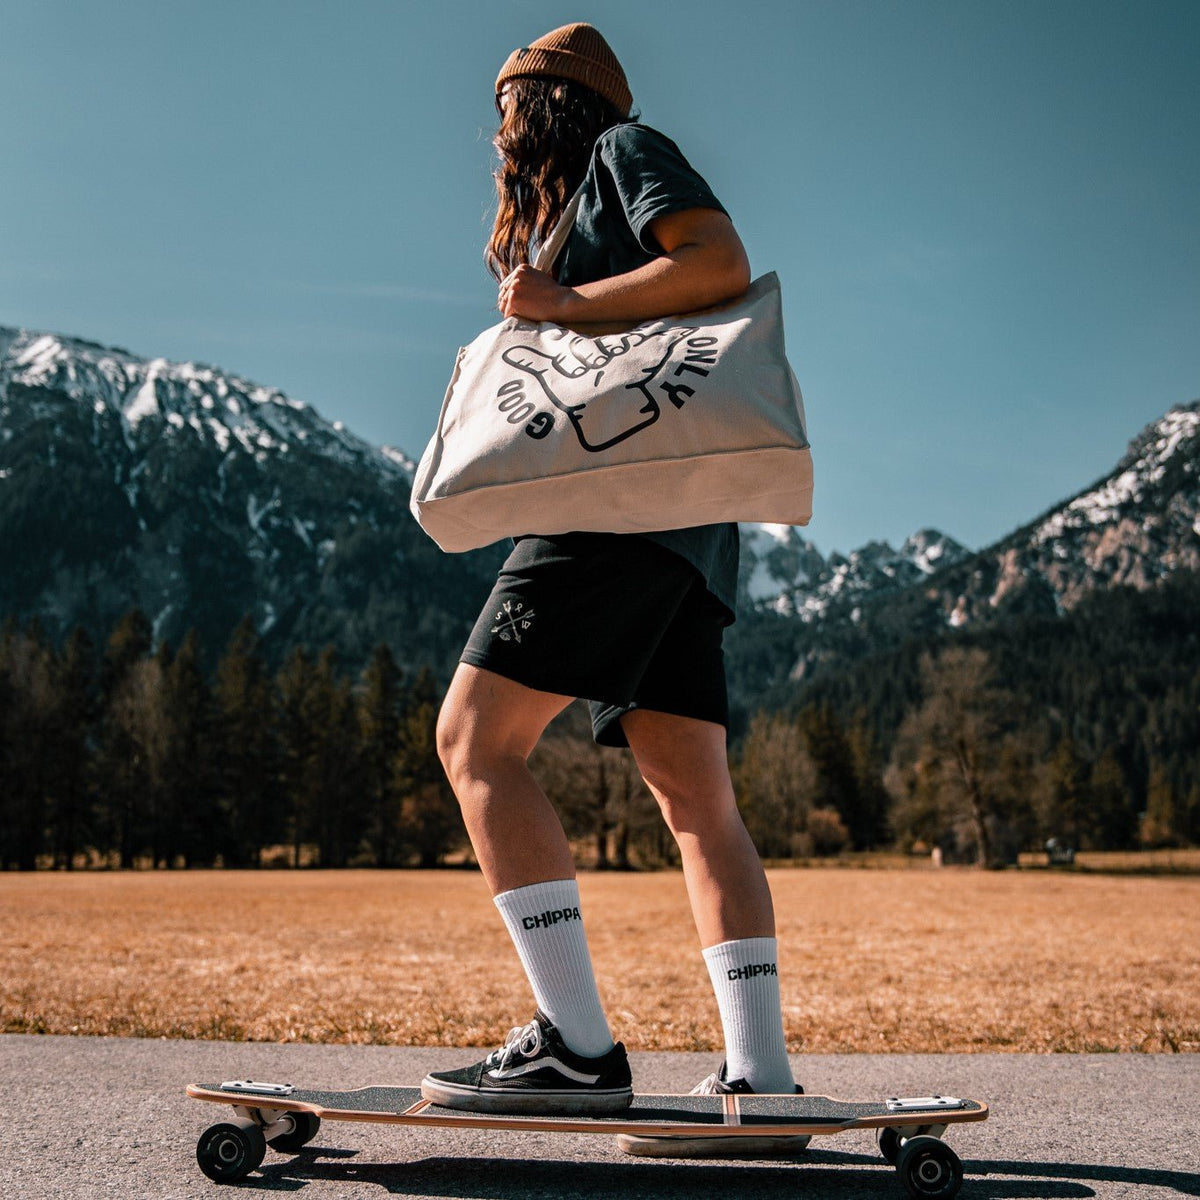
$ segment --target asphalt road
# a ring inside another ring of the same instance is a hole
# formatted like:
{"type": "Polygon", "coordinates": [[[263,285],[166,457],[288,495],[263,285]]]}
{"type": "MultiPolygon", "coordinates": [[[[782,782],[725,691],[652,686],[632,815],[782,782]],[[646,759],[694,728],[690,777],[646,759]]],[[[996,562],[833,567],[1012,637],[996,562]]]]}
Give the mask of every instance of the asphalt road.
{"type": "MultiPolygon", "coordinates": [[[[198,1171],[193,1152],[201,1130],[230,1111],[185,1097],[187,1082],[246,1076],[343,1089],[380,1083],[415,1085],[427,1070],[474,1062],[480,1052],[357,1046],[318,1046],[22,1036],[0,1036],[0,1196],[5,1200],[110,1197],[168,1200],[247,1193],[297,1193],[309,1200],[351,1200],[380,1196],[460,1198],[464,1200],[558,1200],[564,1198],[767,1197],[900,1200],[905,1194],[897,1176],[879,1157],[870,1133],[852,1132],[819,1139],[796,1162],[744,1164],[634,1160],[621,1154],[608,1136],[424,1130],[326,1121],[313,1145],[294,1157],[269,1152],[261,1170],[238,1185],[213,1185],[198,1171]]],[[[796,1075],[809,1092],[853,1098],[948,1093],[986,1100],[993,1114],[988,1122],[952,1127],[947,1135],[965,1163],[964,1200],[1014,1200],[1018,1198],[1135,1197],[1141,1200],[1200,1195],[1200,1056],[854,1055],[795,1057],[796,1075]]],[[[647,1054],[631,1055],[639,1091],[685,1091],[719,1064],[713,1055],[647,1054]]]]}

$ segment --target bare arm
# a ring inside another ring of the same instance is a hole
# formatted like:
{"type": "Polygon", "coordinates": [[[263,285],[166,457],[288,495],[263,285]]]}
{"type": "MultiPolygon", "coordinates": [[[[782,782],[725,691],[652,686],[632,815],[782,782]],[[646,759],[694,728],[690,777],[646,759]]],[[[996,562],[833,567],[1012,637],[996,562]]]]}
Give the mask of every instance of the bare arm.
{"type": "Polygon", "coordinates": [[[749,263],[742,243],[727,215],[712,209],[697,208],[658,217],[648,226],[665,253],[628,273],[574,287],[563,287],[547,274],[522,264],[500,284],[498,307],[503,315],[568,324],[574,322],[636,321],[706,308],[734,298],[744,293],[750,282],[749,263]]]}

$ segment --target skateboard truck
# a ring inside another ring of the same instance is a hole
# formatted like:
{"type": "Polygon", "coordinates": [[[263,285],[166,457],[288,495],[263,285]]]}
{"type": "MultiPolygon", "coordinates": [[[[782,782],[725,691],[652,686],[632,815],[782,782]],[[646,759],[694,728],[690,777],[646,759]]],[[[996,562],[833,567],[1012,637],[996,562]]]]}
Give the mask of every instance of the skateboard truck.
{"type": "Polygon", "coordinates": [[[235,1092],[242,1092],[255,1095],[274,1096],[282,1097],[291,1095],[296,1089],[293,1085],[246,1080],[225,1081],[221,1085],[222,1089],[235,1092]]]}
{"type": "Polygon", "coordinates": [[[963,1100],[955,1097],[943,1096],[927,1096],[902,1098],[892,1097],[887,1099],[886,1105],[889,1112],[900,1113],[911,1111],[927,1112],[932,1110],[949,1109],[960,1109],[966,1106],[963,1100]]]}

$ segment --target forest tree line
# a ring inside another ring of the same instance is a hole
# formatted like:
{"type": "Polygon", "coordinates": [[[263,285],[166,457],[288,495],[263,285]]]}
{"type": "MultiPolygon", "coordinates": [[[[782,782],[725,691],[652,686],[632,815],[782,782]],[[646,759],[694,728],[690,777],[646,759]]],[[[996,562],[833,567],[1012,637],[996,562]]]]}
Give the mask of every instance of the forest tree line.
{"type": "MultiPolygon", "coordinates": [[[[343,669],[332,645],[316,653],[295,646],[276,669],[268,665],[251,620],[243,620],[209,672],[194,633],[177,648],[154,641],[148,618],[134,609],[98,648],[78,629],[58,648],[34,624],[0,630],[0,867],[437,866],[469,856],[465,830],[437,756],[435,731],[442,690],[428,668],[405,674],[382,643],[357,674],[343,669]]],[[[853,668],[799,694],[791,708],[756,713],[732,749],[731,763],[737,799],[758,850],[768,859],[784,860],[890,847],[1000,866],[1053,836],[1079,848],[1121,849],[1200,842],[1200,656],[1177,626],[1195,627],[1194,595],[1167,590],[1157,598],[1109,597],[1051,626],[922,644],[853,668]],[[1128,646],[1089,658],[1077,645],[1115,628],[1128,646]],[[1013,650],[1015,642],[1032,646],[1036,672],[1013,650]],[[1156,635],[1185,652],[1164,659],[1156,635]]],[[[530,765],[558,810],[583,862],[603,869],[676,864],[676,850],[628,752],[594,745],[583,706],[568,708],[536,750],[530,765]]]]}
{"type": "Polygon", "coordinates": [[[0,636],[0,860],[5,868],[256,866],[436,865],[463,840],[459,812],[436,756],[435,731],[440,694],[427,669],[406,680],[386,646],[379,646],[356,681],[341,671],[332,647],[315,654],[295,646],[277,672],[269,670],[251,620],[241,622],[210,676],[203,671],[196,636],[189,633],[177,650],[154,642],[146,615],[136,610],[126,613],[98,653],[85,632],[76,628],[59,651],[42,638],[36,624],[21,631],[10,621],[0,636]]]}
{"type": "Polygon", "coordinates": [[[794,704],[830,709],[844,721],[862,723],[862,737],[872,742],[890,800],[889,825],[901,845],[922,841],[962,854],[1010,861],[1017,849],[1035,849],[1052,836],[1076,848],[1125,850],[1200,844],[1200,573],[1181,570],[1151,588],[1097,588],[1064,614],[1033,612],[972,629],[913,638],[897,649],[862,657],[842,669],[826,672],[801,691],[794,704]]]}

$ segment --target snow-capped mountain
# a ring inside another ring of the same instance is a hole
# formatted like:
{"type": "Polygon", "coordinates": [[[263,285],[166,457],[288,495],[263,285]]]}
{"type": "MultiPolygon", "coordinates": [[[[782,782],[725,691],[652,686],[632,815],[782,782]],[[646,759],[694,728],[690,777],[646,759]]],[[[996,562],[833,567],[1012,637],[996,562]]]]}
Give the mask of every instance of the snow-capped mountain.
{"type": "MultiPolygon", "coordinates": [[[[326,423],[311,407],[280,392],[203,364],[139,358],[126,351],[82,340],[0,327],[0,415],[8,438],[14,435],[16,412],[7,395],[12,385],[54,393],[91,408],[96,445],[109,430],[118,431],[131,453],[149,437],[180,438],[218,450],[224,456],[233,451],[264,463],[271,453],[287,454],[293,447],[303,447],[322,458],[376,473],[383,482],[400,478],[409,481],[415,464],[401,452],[389,447],[377,448],[346,431],[341,422],[326,423]],[[145,435],[138,432],[149,421],[145,435]]],[[[25,410],[26,419],[47,415],[36,401],[25,410]]]]}
{"type": "MultiPolygon", "coordinates": [[[[1173,409],[1141,431],[1112,472],[995,544],[973,553],[929,530],[913,536],[898,553],[876,542],[844,558],[831,554],[824,574],[814,558],[807,561],[807,577],[770,595],[769,569],[757,562],[743,578],[759,587],[760,610],[801,616],[802,628],[760,626],[756,636],[768,638],[774,651],[755,650],[760,663],[775,659],[773,679],[809,680],[819,671],[835,670],[862,654],[884,652],[914,639],[933,638],[949,630],[976,628],[1015,616],[1065,614],[1091,592],[1121,584],[1146,589],[1182,570],[1200,570],[1200,401],[1173,409]]],[[[758,550],[768,535],[756,531],[750,542],[751,555],[772,562],[758,550]]]]}
{"type": "Polygon", "coordinates": [[[1146,587],[1180,569],[1200,569],[1200,406],[1199,402],[1172,409],[1139,433],[1111,473],[996,544],[974,553],[938,530],[918,530],[896,552],[885,542],[872,542],[846,556],[834,553],[825,558],[792,527],[763,525],[742,527],[742,584],[745,598],[760,607],[811,622],[848,615],[857,621],[865,609],[887,595],[894,605],[900,592],[907,612],[930,605],[933,623],[956,627],[987,620],[1010,609],[1066,612],[1092,589],[1118,584],[1146,587]]]}
{"type": "Polygon", "coordinates": [[[981,553],[962,568],[938,577],[938,603],[949,625],[960,626],[985,620],[998,611],[1015,609],[1063,612],[1071,609],[1091,590],[1122,584],[1146,589],[1180,569],[1200,570],[1200,405],[1200,401],[1172,409],[1144,428],[1109,474],[981,553]]]}
{"type": "MultiPolygon", "coordinates": [[[[57,638],[79,623],[100,638],[135,604],[149,616],[157,636],[175,644],[194,625],[210,654],[218,651],[243,615],[252,614],[269,650],[334,642],[349,664],[363,662],[376,642],[386,640],[402,662],[449,668],[490,586],[503,545],[468,555],[444,556],[414,523],[407,508],[413,461],[397,448],[376,448],[299,400],[211,366],[146,358],[77,338],[0,327],[0,617],[37,618],[57,638]]],[[[1028,612],[1068,611],[1087,591],[1116,583],[1147,587],[1179,569],[1200,569],[1200,406],[1199,402],[1173,409],[1140,433],[1112,473],[994,545],[974,553],[935,529],[917,531],[897,551],[883,541],[825,557],[793,527],[749,525],[742,528],[742,617],[731,633],[731,667],[746,647],[744,692],[751,695],[768,674],[792,678],[901,641],[1028,612]]]]}
{"type": "Polygon", "coordinates": [[[98,635],[135,603],[150,617],[156,635],[176,643],[192,624],[217,649],[243,614],[252,614],[260,631],[282,643],[336,639],[354,653],[369,652],[368,640],[385,637],[418,657],[428,633],[450,619],[457,639],[483,579],[478,558],[446,559],[411,521],[407,508],[413,461],[396,448],[376,448],[297,399],[208,365],[141,358],[124,350],[53,334],[0,328],[0,604],[0,614],[37,615],[56,635],[79,621],[98,635]],[[445,602],[439,614],[425,611],[431,594],[445,602]]]}
{"type": "Polygon", "coordinates": [[[797,615],[807,623],[824,615],[836,603],[874,596],[918,583],[941,568],[963,560],[971,551],[947,535],[931,529],[918,530],[896,551],[885,541],[874,541],[844,556],[834,551],[826,558],[792,526],[749,523],[741,528],[741,584],[744,600],[784,615],[797,615]]]}

